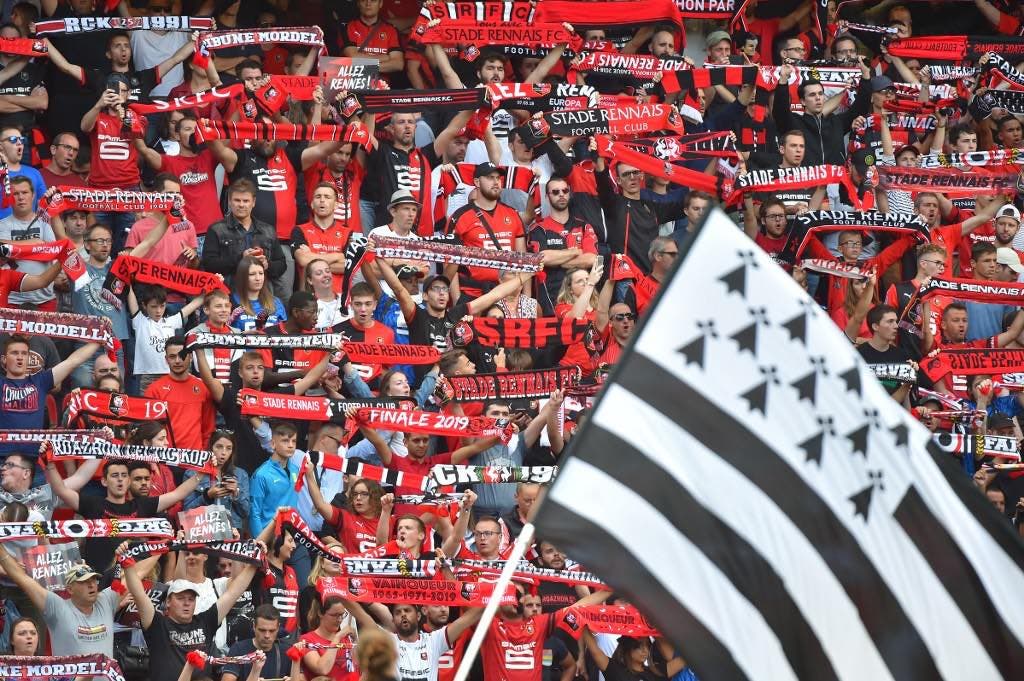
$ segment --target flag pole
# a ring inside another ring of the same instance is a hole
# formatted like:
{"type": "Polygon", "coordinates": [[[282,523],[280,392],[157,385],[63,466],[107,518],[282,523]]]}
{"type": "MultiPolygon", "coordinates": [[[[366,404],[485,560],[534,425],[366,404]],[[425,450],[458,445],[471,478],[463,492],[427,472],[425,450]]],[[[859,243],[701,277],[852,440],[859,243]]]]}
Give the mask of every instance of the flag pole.
{"type": "Polygon", "coordinates": [[[466,681],[470,671],[491,623],[496,613],[501,600],[500,596],[505,592],[519,563],[527,548],[531,544],[534,532],[534,525],[528,522],[524,526],[517,539],[489,599],[463,657],[461,664],[454,677],[454,681],[466,681]]]}

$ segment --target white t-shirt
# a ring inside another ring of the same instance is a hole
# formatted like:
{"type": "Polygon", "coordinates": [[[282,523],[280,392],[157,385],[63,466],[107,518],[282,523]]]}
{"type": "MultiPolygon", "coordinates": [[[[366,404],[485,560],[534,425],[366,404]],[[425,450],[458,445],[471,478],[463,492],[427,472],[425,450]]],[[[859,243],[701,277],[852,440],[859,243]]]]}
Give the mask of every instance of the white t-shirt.
{"type": "Polygon", "coordinates": [[[317,328],[323,329],[332,327],[345,321],[352,317],[339,294],[332,301],[317,300],[318,309],[317,328]]]}
{"type": "Polygon", "coordinates": [[[157,321],[152,320],[140,310],[131,318],[136,337],[134,374],[138,375],[145,374],[167,374],[169,371],[164,354],[165,341],[174,335],[175,331],[183,327],[184,319],[180,312],[157,321]]]}
{"type": "Polygon", "coordinates": [[[427,633],[421,631],[416,641],[412,642],[403,641],[395,633],[387,632],[394,638],[398,651],[397,669],[396,678],[400,681],[437,681],[438,662],[441,656],[451,648],[446,636],[447,625],[439,630],[427,633]]]}
{"type": "MultiPolygon", "coordinates": [[[[168,32],[163,35],[158,35],[154,30],[145,31],[128,31],[132,49],[132,59],[137,70],[142,70],[154,67],[171,57],[177,50],[190,41],[190,35],[186,32],[168,32]]],[[[170,90],[183,82],[184,75],[183,66],[179,63],[162,76],[161,82],[150,91],[150,96],[167,96],[170,90]]]]}

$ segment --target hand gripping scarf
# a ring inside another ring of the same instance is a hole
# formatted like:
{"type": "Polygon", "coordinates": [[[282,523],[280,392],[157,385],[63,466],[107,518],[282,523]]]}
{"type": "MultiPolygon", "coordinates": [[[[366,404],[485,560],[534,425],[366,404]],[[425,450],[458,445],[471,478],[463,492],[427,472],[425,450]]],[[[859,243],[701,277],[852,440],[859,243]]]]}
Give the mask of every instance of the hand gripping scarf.
{"type": "Polygon", "coordinates": [[[155,30],[178,32],[207,31],[215,27],[213,18],[184,16],[163,16],[157,15],[146,17],[73,17],[36,21],[35,26],[35,36],[59,34],[78,34],[114,30],[118,31],[155,30]]]}
{"type": "Polygon", "coordinates": [[[210,348],[220,348],[246,350],[271,350],[283,348],[292,349],[336,351],[343,338],[342,334],[323,333],[277,336],[254,334],[219,334],[207,332],[195,332],[187,334],[185,350],[189,352],[210,348]]]}
{"type": "Polygon", "coordinates": [[[62,239],[56,241],[38,244],[0,244],[0,257],[15,260],[27,260],[45,262],[60,259],[63,271],[73,283],[76,291],[87,285],[90,280],[86,266],[76,246],[69,239],[62,239]]]}
{"type": "Polygon", "coordinates": [[[119,189],[101,189],[60,186],[55,194],[48,199],[44,197],[39,200],[39,209],[52,217],[71,210],[80,210],[90,212],[160,212],[169,213],[175,209],[176,202],[180,200],[179,196],[171,193],[147,192],[119,189]]]}
{"type": "Polygon", "coordinates": [[[116,538],[121,537],[150,537],[171,538],[174,534],[172,526],[166,518],[142,518],[122,519],[113,518],[109,519],[77,519],[62,521],[18,522],[0,523],[0,541],[35,538],[79,539],[93,537],[116,538]]]}
{"type": "Polygon", "coordinates": [[[414,410],[365,408],[356,411],[355,420],[359,425],[378,429],[457,437],[498,437],[503,444],[507,444],[513,435],[512,424],[508,419],[497,419],[485,417],[458,416],[447,414],[414,410]]]}
{"type": "Polygon", "coordinates": [[[100,417],[131,421],[168,420],[168,405],[167,401],[141,397],[134,397],[124,394],[85,389],[72,392],[67,408],[69,420],[73,421],[78,415],[84,413],[100,417]]]}
{"type": "Polygon", "coordinates": [[[988,69],[988,88],[996,88],[1001,82],[1009,85],[1010,89],[1017,90],[1024,90],[1024,74],[1017,70],[1012,63],[998,54],[994,53],[988,53],[981,58],[986,61],[982,66],[988,69]]]}
{"type": "Polygon", "coordinates": [[[429,478],[436,486],[445,486],[459,484],[501,484],[522,482],[540,484],[546,484],[552,482],[558,471],[558,466],[478,466],[451,464],[437,464],[432,466],[429,478]]]}
{"type": "Polygon", "coordinates": [[[982,434],[967,434],[942,432],[933,434],[933,442],[943,451],[960,456],[997,458],[1007,462],[1019,463],[1021,459],[1018,442],[1015,437],[999,436],[990,436],[982,434]]]}
{"type": "Polygon", "coordinates": [[[424,239],[414,240],[374,236],[374,251],[377,257],[444,262],[460,265],[482,267],[518,272],[538,272],[543,270],[541,254],[525,253],[470,247],[457,244],[424,239]]]}
{"type": "Polygon", "coordinates": [[[344,400],[336,400],[325,397],[311,396],[297,396],[262,392],[246,388],[239,393],[242,398],[241,414],[248,416],[261,416],[274,418],[323,421],[345,416],[346,410],[364,408],[414,408],[416,402],[411,398],[379,398],[344,400]]]}
{"type": "Polygon", "coordinates": [[[60,679],[82,677],[89,679],[105,678],[109,681],[126,681],[116,661],[101,654],[61,656],[0,656],[0,678],[12,681],[16,679],[60,679]]]}
{"type": "Polygon", "coordinates": [[[571,345],[583,341],[591,327],[590,322],[580,321],[568,316],[563,318],[547,317],[532,319],[516,319],[485,317],[475,317],[469,322],[476,342],[491,347],[534,349],[571,345]]]}
{"type": "Polygon", "coordinates": [[[527,24],[500,22],[478,22],[471,20],[456,20],[445,19],[433,26],[421,25],[416,28],[416,39],[423,44],[457,45],[470,45],[480,48],[492,45],[522,45],[528,47],[538,47],[553,44],[568,44],[575,50],[579,49],[583,42],[581,37],[565,29],[561,24],[538,22],[527,24]]]}
{"type": "Polygon", "coordinates": [[[34,38],[0,38],[0,54],[12,54],[22,56],[39,58],[48,57],[47,45],[41,40],[34,38]]]}
{"type": "Polygon", "coordinates": [[[211,656],[200,650],[191,650],[186,655],[186,661],[196,669],[202,670],[207,666],[250,665],[263,655],[262,651],[256,651],[242,655],[232,656],[211,656]]]}
{"type": "Polygon", "coordinates": [[[199,121],[196,130],[196,141],[200,143],[211,140],[231,140],[235,141],[254,140],[313,141],[319,142],[328,141],[354,142],[364,146],[369,143],[369,136],[366,128],[360,124],[346,125],[311,125],[287,123],[270,123],[247,121],[232,122],[228,121],[214,121],[204,118],[199,121]]]}
{"type": "Polygon", "coordinates": [[[928,224],[921,216],[911,213],[883,213],[876,211],[808,211],[795,217],[789,240],[783,252],[783,258],[788,262],[797,258],[805,251],[811,241],[817,234],[849,230],[872,231],[886,233],[896,236],[913,236],[922,241],[927,241],[929,232],[928,224]]]}
{"type": "Polygon", "coordinates": [[[148,446],[144,445],[118,445],[103,441],[80,442],[76,443],[61,439],[55,439],[47,442],[47,452],[52,459],[123,459],[150,462],[191,470],[213,476],[218,475],[213,460],[213,455],[211,451],[148,446]]]}
{"type": "Polygon", "coordinates": [[[856,208],[860,209],[860,199],[844,166],[819,165],[793,168],[776,168],[753,171],[738,175],[732,181],[726,181],[722,196],[729,203],[736,203],[741,199],[743,194],[750,192],[767,191],[775,192],[790,188],[806,188],[838,183],[845,187],[856,208]],[[732,189],[728,193],[725,189],[732,189]]]}
{"type": "Polygon", "coordinates": [[[630,165],[646,173],[695,190],[700,190],[715,195],[720,194],[721,180],[715,176],[702,173],[668,161],[662,160],[636,150],[625,143],[615,142],[610,138],[603,135],[594,135],[598,154],[605,158],[630,165]]]}
{"type": "MultiPolygon", "coordinates": [[[[495,583],[483,582],[463,582],[444,580],[361,576],[348,578],[342,577],[322,578],[317,581],[317,589],[323,599],[336,595],[359,603],[404,603],[416,605],[447,605],[451,607],[484,607],[494,594],[495,583]]],[[[514,585],[509,584],[498,602],[503,605],[516,605],[517,595],[514,585]]]]}
{"type": "Polygon", "coordinates": [[[57,339],[64,339],[87,343],[98,343],[104,346],[109,357],[113,358],[121,344],[115,336],[109,319],[95,316],[69,313],[56,313],[24,310],[12,308],[0,308],[0,333],[46,336],[57,339]]]}
{"type": "Polygon", "coordinates": [[[459,402],[474,401],[484,401],[492,399],[512,399],[542,397],[548,397],[552,391],[575,387],[579,383],[581,376],[581,369],[577,366],[531,371],[519,371],[499,373],[445,377],[438,382],[444,384],[443,391],[451,390],[451,399],[459,402]]]}
{"type": "Polygon", "coordinates": [[[196,40],[193,61],[198,67],[204,69],[208,66],[211,52],[233,47],[261,45],[268,43],[309,47],[318,46],[322,55],[326,53],[324,47],[323,32],[319,26],[310,27],[290,27],[248,30],[230,30],[201,33],[196,40]]]}
{"type": "Polygon", "coordinates": [[[476,110],[485,105],[485,90],[481,88],[471,88],[467,89],[443,89],[403,90],[354,93],[362,111],[372,113],[388,112],[392,113],[432,111],[440,110],[449,111],[476,110]]]}
{"type": "Polygon", "coordinates": [[[136,282],[160,286],[191,296],[209,293],[216,290],[228,291],[222,278],[212,273],[157,262],[128,255],[119,255],[114,262],[102,288],[118,297],[127,291],[126,286],[136,282]]]}
{"type": "Polygon", "coordinates": [[[1007,36],[984,36],[944,35],[903,38],[889,42],[887,48],[890,54],[904,58],[913,58],[952,62],[975,61],[984,54],[992,52],[1005,56],[1018,57],[1024,56],[1024,38],[1007,36]]]}

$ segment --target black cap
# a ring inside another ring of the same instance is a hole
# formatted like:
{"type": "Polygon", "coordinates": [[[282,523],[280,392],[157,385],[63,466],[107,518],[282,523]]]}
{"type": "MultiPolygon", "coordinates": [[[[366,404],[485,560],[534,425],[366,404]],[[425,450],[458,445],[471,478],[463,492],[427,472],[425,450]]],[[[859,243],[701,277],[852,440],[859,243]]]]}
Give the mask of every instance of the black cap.
{"type": "Polygon", "coordinates": [[[443,275],[434,275],[429,277],[424,281],[423,286],[424,291],[428,290],[434,282],[439,280],[444,282],[447,286],[451,287],[451,280],[447,277],[443,275]]]}
{"type": "Polygon", "coordinates": [[[401,265],[394,271],[399,279],[406,278],[416,278],[422,276],[422,271],[418,268],[408,265],[401,265]]]}
{"type": "Polygon", "coordinates": [[[485,162],[477,165],[474,171],[474,179],[484,177],[496,173],[500,174],[501,170],[497,166],[490,162],[485,162]]]}

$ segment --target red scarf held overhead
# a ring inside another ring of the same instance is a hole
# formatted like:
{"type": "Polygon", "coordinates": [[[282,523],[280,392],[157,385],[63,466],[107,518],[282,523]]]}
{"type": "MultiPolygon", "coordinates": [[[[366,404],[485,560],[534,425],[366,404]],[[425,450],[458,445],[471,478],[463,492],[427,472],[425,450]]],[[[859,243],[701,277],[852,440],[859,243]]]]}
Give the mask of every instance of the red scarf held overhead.
{"type": "Polygon", "coordinates": [[[532,119],[524,126],[536,139],[527,145],[533,147],[552,135],[567,136],[586,136],[605,133],[630,135],[667,130],[681,135],[684,131],[683,119],[672,105],[658,104],[635,104],[603,109],[593,109],[561,111],[554,111],[544,114],[542,119],[532,119]]]}
{"type": "Polygon", "coordinates": [[[723,198],[730,204],[738,202],[746,192],[777,191],[790,188],[807,188],[839,183],[845,186],[852,201],[859,211],[861,205],[860,200],[845,167],[833,165],[820,165],[792,168],[778,168],[758,170],[739,175],[725,183],[725,189],[730,191],[723,190],[723,198]]]}
{"type": "Polygon", "coordinates": [[[67,407],[69,421],[73,420],[80,414],[87,414],[104,418],[126,421],[166,421],[168,417],[168,401],[139,397],[134,397],[119,393],[111,393],[103,391],[82,389],[72,394],[67,407]]]}
{"type": "Polygon", "coordinates": [[[118,31],[157,30],[179,32],[203,31],[212,29],[215,25],[213,18],[203,17],[160,15],[132,17],[71,17],[38,21],[34,25],[35,36],[59,34],[79,34],[114,30],[118,31]]]}
{"type": "Polygon", "coordinates": [[[756,65],[730,65],[710,68],[665,71],[661,83],[666,94],[691,91],[697,88],[707,88],[715,85],[732,86],[753,85],[757,80],[759,69],[756,65]]]}
{"type": "Polygon", "coordinates": [[[345,416],[345,411],[354,408],[393,408],[412,409],[416,402],[410,398],[378,398],[347,400],[334,400],[326,397],[285,395],[276,393],[266,393],[246,388],[239,391],[242,398],[241,415],[317,421],[326,421],[332,418],[345,416]]]}
{"type": "Polygon", "coordinates": [[[432,345],[389,344],[363,343],[345,342],[343,350],[348,356],[350,360],[358,364],[383,364],[432,365],[437,363],[440,358],[440,352],[432,345]]]}
{"type": "Polygon", "coordinates": [[[591,86],[561,83],[554,87],[550,84],[508,83],[494,83],[486,85],[486,89],[492,108],[544,110],[594,108],[601,106],[599,92],[591,86]]]}
{"type": "Polygon", "coordinates": [[[659,160],[668,161],[691,160],[696,157],[737,158],[737,150],[733,133],[725,131],[723,132],[711,132],[672,136],[623,140],[624,144],[640,152],[654,157],[659,160]]]}
{"type": "Polygon", "coordinates": [[[621,54],[617,52],[588,52],[581,55],[580,59],[572,65],[574,70],[612,76],[631,76],[645,80],[650,80],[669,71],[680,71],[692,69],[691,65],[680,57],[657,57],[650,55],[621,54]]]}
{"type": "Polygon", "coordinates": [[[394,487],[413,488],[424,492],[432,486],[430,477],[367,464],[360,459],[347,459],[340,455],[314,451],[309,451],[309,459],[304,459],[296,489],[300,489],[307,461],[330,470],[338,471],[351,476],[368,479],[383,485],[394,487]]]}
{"type": "Polygon", "coordinates": [[[204,118],[199,121],[196,130],[196,142],[204,142],[210,140],[257,140],[308,141],[330,141],[353,142],[364,146],[370,142],[366,128],[359,124],[338,126],[334,125],[312,125],[285,123],[267,123],[247,121],[232,122],[224,121],[214,121],[204,118]]]}
{"type": "Polygon", "coordinates": [[[968,173],[956,168],[933,168],[929,169],[877,166],[881,187],[890,190],[917,191],[939,191],[944,193],[987,194],[997,194],[1016,191],[1019,170],[1013,166],[987,168],[968,173]]]}
{"type": "Polygon", "coordinates": [[[386,112],[395,113],[440,110],[450,111],[477,110],[485,105],[484,96],[485,89],[480,88],[463,89],[406,90],[375,92],[362,92],[355,95],[363,112],[375,113],[386,112]]]}
{"type": "Polygon", "coordinates": [[[48,53],[46,45],[44,41],[34,38],[0,38],[0,54],[10,54],[29,57],[38,57],[36,58],[48,57],[48,53]]]}
{"type": "Polygon", "coordinates": [[[77,187],[59,186],[58,191],[50,198],[42,197],[39,202],[39,210],[44,211],[52,217],[71,210],[79,210],[91,212],[161,212],[168,213],[173,209],[178,198],[175,194],[156,192],[147,192],[118,189],[100,189],[77,187]]]}
{"type": "Polygon", "coordinates": [[[37,311],[30,311],[12,308],[0,308],[0,332],[9,334],[42,335],[54,338],[73,340],[79,342],[93,342],[102,344],[107,349],[107,354],[112,360],[116,359],[116,352],[121,346],[120,342],[114,335],[110,319],[101,317],[69,313],[56,313],[37,311]]]}
{"type": "Polygon", "coordinates": [[[577,639],[581,636],[583,627],[587,626],[592,632],[614,634],[631,637],[660,637],[660,632],[633,606],[619,606],[599,604],[588,606],[571,606],[562,610],[557,626],[577,639]]]}
{"type": "Polygon", "coordinates": [[[941,36],[918,36],[894,40],[888,43],[887,48],[889,53],[897,57],[960,62],[965,60],[974,61],[990,51],[1006,57],[1024,55],[1024,38],[1007,36],[987,36],[943,35],[941,36]]]}
{"type": "Polygon", "coordinates": [[[41,244],[24,245],[20,244],[0,244],[0,256],[13,260],[26,260],[48,262],[59,258],[64,272],[73,283],[76,291],[88,284],[90,279],[85,263],[75,245],[68,238],[41,244]]]}
{"type": "Polygon", "coordinates": [[[103,288],[118,297],[134,282],[161,286],[188,296],[195,296],[209,293],[215,290],[228,291],[223,279],[215,274],[156,262],[128,255],[119,255],[114,262],[103,288]]]}
{"type": "Polygon", "coordinates": [[[922,361],[921,367],[929,377],[946,375],[951,373],[958,375],[971,375],[1012,373],[1024,371],[1024,349],[990,348],[953,348],[939,351],[935,356],[922,361]]]}
{"type": "Polygon", "coordinates": [[[558,318],[554,317],[545,317],[533,319],[517,319],[486,317],[474,317],[469,324],[472,330],[474,339],[482,345],[492,347],[534,349],[570,345],[583,341],[591,326],[589,322],[577,320],[571,317],[558,318]]]}
{"type": "Polygon", "coordinates": [[[434,412],[401,410],[397,409],[361,409],[356,412],[355,420],[359,425],[379,429],[420,433],[453,437],[498,437],[503,444],[507,444],[513,435],[512,424],[506,419],[497,419],[482,417],[457,416],[434,412]]]}
{"type": "Polygon", "coordinates": [[[625,163],[649,174],[692,189],[699,190],[715,195],[720,194],[720,180],[716,177],[665,161],[660,160],[636,150],[624,143],[616,142],[603,135],[594,135],[598,154],[607,159],[613,159],[619,163],[625,163]]]}
{"type": "Polygon", "coordinates": [[[960,300],[968,300],[981,303],[1019,306],[1024,298],[1024,284],[1008,282],[993,282],[971,279],[949,278],[934,278],[927,285],[923,285],[918,293],[923,301],[939,295],[946,296],[960,300]]]}
{"type": "Polygon", "coordinates": [[[568,44],[573,50],[578,50],[583,42],[581,37],[568,31],[561,24],[547,23],[519,24],[492,22],[483,23],[470,20],[445,20],[434,26],[421,26],[417,28],[417,36],[420,42],[427,44],[454,45],[472,45],[479,48],[495,45],[519,45],[527,47],[568,44]]]}
{"type": "Polygon", "coordinates": [[[525,371],[445,377],[439,381],[442,391],[451,391],[451,399],[461,402],[472,401],[485,401],[491,399],[510,399],[548,397],[553,390],[571,388],[578,384],[582,373],[578,366],[532,371],[525,371]]]}
{"type": "MultiPolygon", "coordinates": [[[[388,603],[406,603],[416,605],[447,605],[451,607],[478,607],[485,606],[494,593],[495,584],[490,582],[462,582],[446,580],[361,576],[356,578],[324,577],[317,581],[317,589],[323,599],[336,595],[356,602],[367,603],[379,602],[388,603]]],[[[517,595],[514,585],[509,584],[499,601],[502,605],[517,605],[517,595]]]]}
{"type": "Polygon", "coordinates": [[[11,680],[25,678],[40,679],[38,678],[56,679],[82,677],[90,679],[104,678],[108,681],[126,681],[116,661],[100,653],[90,655],[60,656],[3,656],[0,660],[0,677],[11,680]]]}

